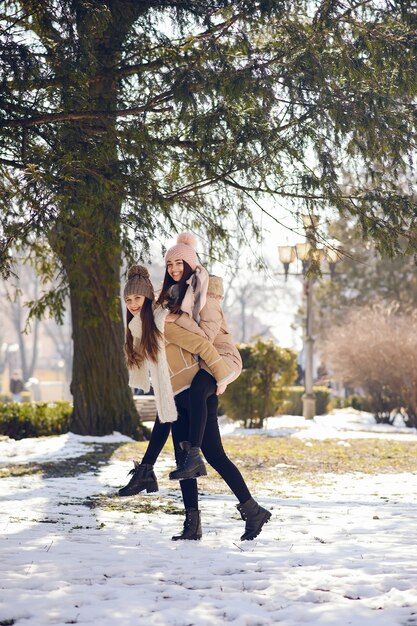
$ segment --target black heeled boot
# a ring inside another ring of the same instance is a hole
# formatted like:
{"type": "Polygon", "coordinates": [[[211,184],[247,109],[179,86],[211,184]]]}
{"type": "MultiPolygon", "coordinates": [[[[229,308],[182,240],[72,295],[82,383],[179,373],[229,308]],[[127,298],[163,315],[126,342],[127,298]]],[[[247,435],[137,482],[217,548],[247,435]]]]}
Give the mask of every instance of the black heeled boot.
{"type": "Polygon", "coordinates": [[[119,490],[118,495],[122,497],[127,496],[131,496],[137,494],[146,488],[147,493],[156,492],[158,491],[158,485],[156,476],[153,470],[153,465],[145,464],[140,464],[134,460],[134,468],[129,473],[132,477],[127,485],[119,490]]]}
{"type": "Polygon", "coordinates": [[[179,480],[196,478],[200,476],[207,476],[207,471],[199,447],[191,447],[190,442],[184,441],[179,444],[184,453],[176,469],[169,473],[169,478],[172,480],[179,480]]]}
{"type": "Polygon", "coordinates": [[[183,531],[180,535],[176,535],[172,537],[172,541],[183,540],[200,540],[202,536],[201,520],[200,515],[200,511],[192,508],[184,510],[186,515],[183,527],[183,531]]]}
{"type": "Polygon", "coordinates": [[[246,522],[244,534],[241,536],[241,540],[251,540],[258,536],[261,531],[264,524],[268,522],[271,517],[271,513],[262,507],[251,497],[249,500],[242,504],[238,504],[237,507],[241,515],[242,519],[246,522]]]}

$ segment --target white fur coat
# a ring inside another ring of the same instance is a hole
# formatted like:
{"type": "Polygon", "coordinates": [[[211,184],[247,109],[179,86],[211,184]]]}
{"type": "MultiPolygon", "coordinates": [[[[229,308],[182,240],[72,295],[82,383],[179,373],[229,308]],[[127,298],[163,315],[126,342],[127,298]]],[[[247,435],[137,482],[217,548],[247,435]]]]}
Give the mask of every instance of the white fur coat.
{"type": "MultiPolygon", "coordinates": [[[[146,392],[150,390],[150,378],[151,378],[159,420],[162,422],[172,422],[177,420],[177,411],[174,399],[173,391],[170,379],[170,374],[165,351],[165,345],[163,337],[164,330],[165,318],[169,311],[159,307],[154,312],[155,323],[158,329],[162,333],[162,337],[158,339],[158,351],[157,362],[145,360],[140,367],[129,368],[129,386],[142,389],[146,392]]],[[[129,328],[134,338],[140,340],[142,333],[142,326],[140,315],[135,315],[129,324],[129,328]]]]}

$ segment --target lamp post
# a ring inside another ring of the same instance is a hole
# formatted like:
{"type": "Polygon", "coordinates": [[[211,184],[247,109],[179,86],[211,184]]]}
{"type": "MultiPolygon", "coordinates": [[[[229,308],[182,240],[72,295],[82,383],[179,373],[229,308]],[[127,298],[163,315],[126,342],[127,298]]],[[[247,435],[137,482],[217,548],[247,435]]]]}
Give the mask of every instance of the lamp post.
{"type": "Polygon", "coordinates": [[[287,280],[290,264],[297,258],[302,262],[302,275],[304,279],[304,293],[306,300],[306,309],[305,324],[303,336],[303,350],[305,358],[303,409],[303,418],[312,419],[316,414],[316,401],[313,386],[314,341],[313,330],[313,295],[314,279],[309,272],[312,263],[320,265],[325,259],[329,266],[331,278],[335,275],[336,262],[340,259],[340,254],[337,241],[333,240],[329,246],[322,248],[315,247],[315,231],[319,221],[318,217],[314,215],[303,215],[303,224],[306,234],[306,240],[291,246],[278,246],[279,258],[284,266],[285,281],[287,280]]]}

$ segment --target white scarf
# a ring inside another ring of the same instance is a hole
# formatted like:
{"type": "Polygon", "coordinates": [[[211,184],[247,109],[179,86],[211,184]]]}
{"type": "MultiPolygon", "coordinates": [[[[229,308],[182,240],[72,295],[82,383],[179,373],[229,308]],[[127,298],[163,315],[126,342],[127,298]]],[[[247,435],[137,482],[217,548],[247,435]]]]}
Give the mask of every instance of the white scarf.
{"type": "MultiPolygon", "coordinates": [[[[151,378],[159,420],[162,422],[172,422],[177,420],[177,413],[165,349],[165,343],[163,338],[165,318],[169,311],[158,306],[154,313],[155,324],[163,336],[158,338],[158,351],[156,363],[147,359],[142,364],[140,367],[136,366],[129,368],[129,386],[136,387],[143,389],[147,393],[150,389],[149,371],[151,378]]],[[[142,333],[142,326],[140,315],[135,315],[129,324],[129,328],[133,336],[140,340],[142,333]]]]}

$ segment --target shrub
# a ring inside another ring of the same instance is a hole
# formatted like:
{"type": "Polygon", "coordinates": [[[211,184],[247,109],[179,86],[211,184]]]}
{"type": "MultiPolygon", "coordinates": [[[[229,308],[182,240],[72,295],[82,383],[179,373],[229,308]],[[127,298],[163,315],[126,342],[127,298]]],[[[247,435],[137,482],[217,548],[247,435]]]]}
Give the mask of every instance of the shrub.
{"type": "Polygon", "coordinates": [[[271,340],[265,341],[259,338],[252,344],[238,345],[243,360],[243,371],[239,378],[231,384],[221,398],[222,408],[230,418],[243,422],[245,427],[254,428],[262,427],[264,419],[279,412],[285,399],[285,387],[296,379],[296,355],[294,351],[280,347],[271,340]]]}
{"type": "Polygon", "coordinates": [[[69,428],[69,421],[72,411],[72,404],[69,402],[58,402],[49,404],[44,402],[22,403],[9,402],[7,403],[0,403],[0,434],[8,436],[14,439],[20,439],[28,437],[34,437],[56,435],[68,432],[69,428]]]}
{"type": "Polygon", "coordinates": [[[333,375],[348,385],[361,390],[370,400],[370,408],[377,422],[392,422],[396,415],[401,414],[407,426],[417,427],[417,336],[416,329],[417,313],[411,314],[399,313],[394,306],[380,304],[373,307],[361,307],[350,312],[343,324],[330,329],[323,351],[331,367],[333,375]]]}
{"type": "Polygon", "coordinates": [[[351,407],[356,410],[368,412],[372,412],[372,408],[373,404],[372,398],[364,396],[358,394],[354,394],[346,397],[336,397],[331,399],[332,408],[344,408],[351,407]]]}
{"type": "MultiPolygon", "coordinates": [[[[283,405],[283,412],[290,415],[303,415],[303,407],[302,398],[305,391],[303,386],[290,386],[286,388],[286,399],[283,405]]],[[[316,414],[319,415],[325,414],[328,412],[330,400],[330,388],[322,386],[318,386],[313,388],[316,398],[316,414]]]]}

